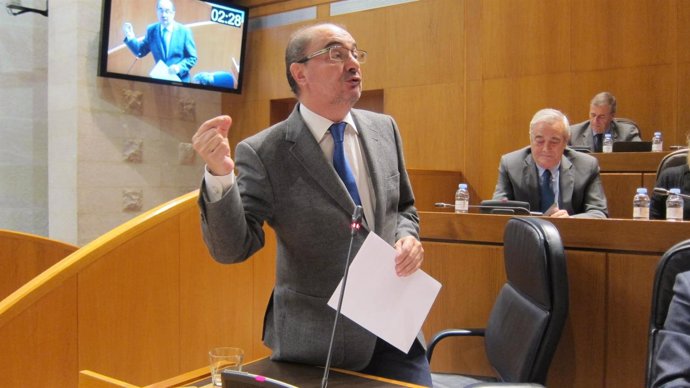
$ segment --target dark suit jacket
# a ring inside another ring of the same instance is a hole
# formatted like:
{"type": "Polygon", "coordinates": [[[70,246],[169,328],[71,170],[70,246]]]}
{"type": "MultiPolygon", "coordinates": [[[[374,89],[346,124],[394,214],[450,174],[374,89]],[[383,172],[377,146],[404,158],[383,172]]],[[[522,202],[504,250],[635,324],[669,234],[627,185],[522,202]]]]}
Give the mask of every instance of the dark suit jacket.
{"type": "MultiPolygon", "coordinates": [[[[685,194],[690,194],[690,169],[687,164],[671,167],[663,170],[657,178],[655,186],[667,189],[678,188],[685,194]]],[[[665,204],[667,197],[657,194],[653,194],[651,198],[650,209],[650,219],[666,219],[666,209],[665,204]]],[[[683,220],[690,220],[690,199],[684,199],[684,203],[683,220]]]]}
{"type": "MultiPolygon", "coordinates": [[[[567,210],[569,214],[578,217],[607,218],[607,204],[600,178],[598,160],[592,156],[566,148],[561,159],[559,174],[559,208],[567,210]]],[[[508,199],[529,202],[531,210],[539,209],[540,205],[538,171],[537,166],[531,154],[530,146],[503,155],[500,160],[498,181],[493,196],[494,200],[508,199]]]]}
{"type": "MultiPolygon", "coordinates": [[[[277,234],[276,280],[272,298],[267,308],[264,325],[264,341],[273,351],[272,358],[321,365],[325,363],[335,313],[326,303],[343,276],[350,238],[349,224],[355,206],[347,190],[299,114],[299,103],[287,119],[239,143],[235,155],[236,169],[239,174],[236,184],[217,202],[209,203],[200,195],[203,236],[212,255],[218,262],[233,263],[244,261],[264,245],[263,223],[267,222],[277,234]]],[[[351,110],[356,123],[375,198],[375,233],[392,245],[403,236],[418,236],[418,218],[412,190],[405,167],[400,136],[395,122],[390,116],[359,110],[351,110]]],[[[364,368],[371,358],[376,340],[375,336],[344,316],[338,322],[332,359],[333,366],[357,370],[364,368]]],[[[356,253],[368,233],[365,227],[356,234],[352,251],[356,253]]]]}
{"type": "MultiPolygon", "coordinates": [[[[593,136],[589,120],[570,126],[571,138],[569,144],[570,146],[587,147],[594,152],[593,136]]],[[[617,121],[614,119],[611,123],[610,128],[608,133],[612,133],[612,138],[614,142],[619,141],[641,141],[639,130],[636,126],[625,122],[617,121]]]]}
{"type": "Polygon", "coordinates": [[[142,40],[136,39],[125,39],[125,43],[134,54],[138,57],[145,57],[150,51],[153,55],[155,64],[161,59],[168,66],[176,64],[180,67],[179,78],[185,82],[190,82],[189,70],[197,63],[197,54],[195,42],[191,31],[189,28],[179,23],[175,23],[171,37],[167,57],[165,54],[161,32],[160,23],[155,23],[148,26],[145,36],[142,40]]]}
{"type": "Polygon", "coordinates": [[[684,272],[677,275],[673,290],[674,294],[669,307],[668,314],[663,329],[659,331],[657,339],[657,354],[654,365],[656,378],[652,385],[654,387],[690,387],[690,272],[684,272]]]}

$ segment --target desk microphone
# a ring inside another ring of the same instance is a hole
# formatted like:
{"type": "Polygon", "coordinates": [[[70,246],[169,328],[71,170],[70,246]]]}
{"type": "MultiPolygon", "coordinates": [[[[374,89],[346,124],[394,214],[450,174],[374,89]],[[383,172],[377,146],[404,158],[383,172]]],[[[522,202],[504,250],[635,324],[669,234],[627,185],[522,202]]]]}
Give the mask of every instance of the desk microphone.
{"type": "MultiPolygon", "coordinates": [[[[528,209],[524,207],[508,206],[486,205],[468,205],[469,208],[475,208],[489,210],[492,214],[515,215],[542,215],[542,212],[533,212],[528,209]]],[[[454,204],[440,202],[436,202],[433,206],[440,208],[455,208],[454,204]]]]}
{"type": "MultiPolygon", "coordinates": [[[[654,194],[655,194],[663,196],[667,196],[671,194],[669,190],[665,189],[666,188],[655,187],[653,190],[654,194]]],[[[686,199],[690,199],[690,195],[681,193],[677,194],[682,198],[686,199]]]]}
{"type": "Polygon", "coordinates": [[[357,205],[352,215],[351,225],[350,223],[351,233],[350,240],[346,263],[345,264],[345,270],[340,291],[340,295],[334,320],[333,327],[328,350],[326,363],[321,388],[326,388],[327,386],[332,353],[335,333],[338,320],[340,314],[349,271],[351,252],[355,234],[360,229],[363,215],[363,206],[357,205]]]}

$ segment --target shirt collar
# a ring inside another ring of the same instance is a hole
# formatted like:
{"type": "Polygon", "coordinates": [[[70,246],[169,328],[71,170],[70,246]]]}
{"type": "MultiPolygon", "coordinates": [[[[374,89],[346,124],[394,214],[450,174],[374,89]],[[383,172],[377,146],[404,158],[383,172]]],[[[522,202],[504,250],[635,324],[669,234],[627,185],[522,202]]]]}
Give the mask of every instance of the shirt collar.
{"type": "MultiPolygon", "coordinates": [[[[299,111],[308,128],[319,144],[324,138],[333,122],[315,113],[301,103],[299,106],[299,111]]],[[[355,133],[359,133],[354,123],[351,113],[349,111],[342,121],[345,122],[354,129],[355,133]]]]}
{"type": "MultiPolygon", "coordinates": [[[[557,165],[552,169],[550,169],[552,177],[557,177],[560,169],[560,164],[562,163],[560,163],[557,165]]],[[[539,177],[541,177],[546,169],[542,167],[537,164],[538,172],[539,177]]]]}

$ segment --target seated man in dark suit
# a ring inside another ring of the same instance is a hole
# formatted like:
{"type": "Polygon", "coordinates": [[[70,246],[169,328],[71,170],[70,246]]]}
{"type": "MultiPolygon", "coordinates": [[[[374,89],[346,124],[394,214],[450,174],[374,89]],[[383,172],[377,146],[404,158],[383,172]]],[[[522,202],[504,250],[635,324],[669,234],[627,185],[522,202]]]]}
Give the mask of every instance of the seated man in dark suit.
{"type": "Polygon", "coordinates": [[[670,304],[664,327],[658,334],[658,345],[656,363],[652,366],[655,370],[655,379],[651,387],[690,387],[690,272],[684,272],[677,275],[673,290],[674,294],[670,304]]]}
{"type": "Polygon", "coordinates": [[[607,92],[601,92],[594,96],[590,103],[590,119],[581,123],[573,125],[570,129],[571,135],[571,139],[569,145],[577,147],[587,147],[593,152],[602,152],[603,138],[605,134],[609,133],[614,141],[641,141],[639,130],[635,125],[623,122],[618,122],[614,120],[617,107],[616,98],[611,94],[607,92]]]}
{"type": "MultiPolygon", "coordinates": [[[[679,188],[682,194],[690,194],[690,157],[687,163],[677,166],[670,167],[663,169],[657,178],[655,186],[666,189],[679,188]]],[[[651,198],[650,209],[650,219],[666,220],[666,202],[667,196],[654,193],[651,198]]],[[[690,220],[690,200],[684,198],[683,220],[690,220]]],[[[687,143],[690,145],[690,136],[687,143]]]]}
{"type": "Polygon", "coordinates": [[[552,217],[570,217],[607,218],[607,203],[600,178],[598,160],[591,156],[565,147],[570,137],[568,121],[564,114],[554,109],[542,109],[535,114],[530,124],[530,146],[501,156],[498,181],[493,196],[494,200],[514,200],[530,202],[530,209],[539,210],[552,217]]]}

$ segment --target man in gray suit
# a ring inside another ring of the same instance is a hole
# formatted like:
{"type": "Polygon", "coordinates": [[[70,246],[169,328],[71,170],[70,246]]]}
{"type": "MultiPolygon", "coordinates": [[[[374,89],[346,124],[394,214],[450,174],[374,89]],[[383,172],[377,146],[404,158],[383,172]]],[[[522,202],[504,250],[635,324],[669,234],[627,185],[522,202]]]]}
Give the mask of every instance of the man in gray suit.
{"type": "Polygon", "coordinates": [[[501,156],[498,181],[493,196],[493,200],[515,200],[529,202],[531,211],[538,210],[552,217],[570,217],[607,218],[607,204],[600,178],[598,161],[592,156],[565,148],[570,137],[568,121],[564,114],[554,109],[542,109],[535,114],[530,124],[530,137],[531,145],[501,156]]]}
{"type": "Polygon", "coordinates": [[[619,141],[641,141],[639,130],[637,126],[631,123],[614,120],[617,108],[617,104],[615,96],[608,92],[601,92],[594,96],[590,103],[590,119],[581,123],[573,125],[570,129],[571,133],[571,139],[569,143],[571,146],[588,148],[591,152],[602,152],[603,138],[605,134],[610,134],[614,142],[619,141]]]}
{"type": "MultiPolygon", "coordinates": [[[[357,202],[364,208],[364,225],[354,235],[353,253],[357,251],[369,232],[374,232],[397,249],[395,269],[398,276],[409,276],[421,267],[424,254],[419,238],[419,220],[403,157],[400,134],[393,117],[352,108],[362,92],[361,64],[367,57],[347,30],[333,24],[319,24],[298,30],[289,40],[285,56],[288,81],[299,102],[287,119],[240,142],[232,160],[227,136],[231,123],[230,116],[220,116],[203,123],[193,137],[194,148],[205,161],[207,169],[199,198],[204,239],[213,257],[221,263],[243,262],[264,245],[263,223],[267,222],[277,235],[276,283],[265,314],[263,341],[273,350],[271,359],[321,365],[326,362],[335,313],[326,303],[344,274],[351,232],[349,224],[357,202]],[[338,154],[345,156],[349,171],[344,183],[333,164],[338,154]],[[235,166],[240,175],[234,176],[235,166]]],[[[345,317],[340,317],[333,347],[332,366],[430,386],[431,379],[423,345],[418,339],[406,355],[345,317]]]]}
{"type": "Polygon", "coordinates": [[[653,388],[662,387],[690,387],[690,272],[684,272],[677,275],[673,290],[674,294],[671,301],[663,329],[658,332],[658,342],[657,355],[653,366],[655,379],[652,384],[653,388]]]}

